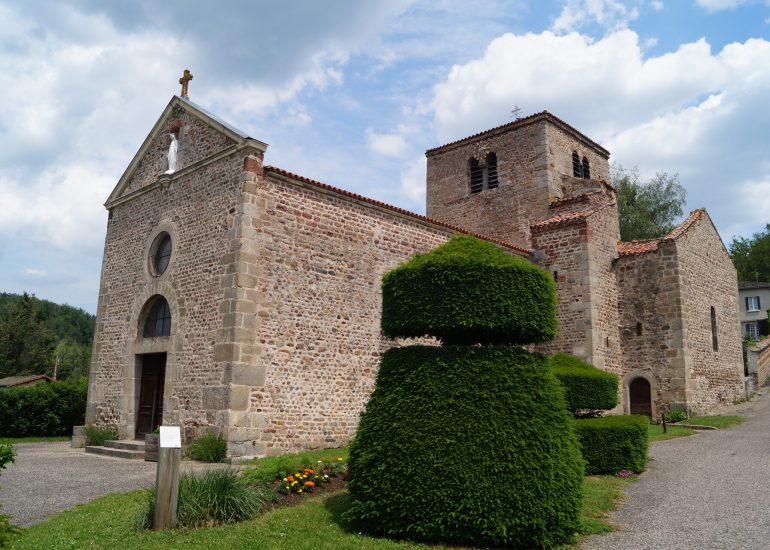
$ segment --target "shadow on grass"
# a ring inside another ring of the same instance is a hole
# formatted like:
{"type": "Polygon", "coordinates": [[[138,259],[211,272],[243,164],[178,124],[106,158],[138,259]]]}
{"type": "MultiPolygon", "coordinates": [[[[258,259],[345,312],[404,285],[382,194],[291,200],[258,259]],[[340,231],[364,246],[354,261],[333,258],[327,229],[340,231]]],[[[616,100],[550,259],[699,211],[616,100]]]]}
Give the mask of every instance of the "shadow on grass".
{"type": "Polygon", "coordinates": [[[343,517],[345,512],[351,507],[351,496],[346,492],[344,492],[326,499],[324,506],[329,513],[332,521],[336,524],[344,531],[350,533],[354,533],[363,532],[361,528],[343,517]]]}

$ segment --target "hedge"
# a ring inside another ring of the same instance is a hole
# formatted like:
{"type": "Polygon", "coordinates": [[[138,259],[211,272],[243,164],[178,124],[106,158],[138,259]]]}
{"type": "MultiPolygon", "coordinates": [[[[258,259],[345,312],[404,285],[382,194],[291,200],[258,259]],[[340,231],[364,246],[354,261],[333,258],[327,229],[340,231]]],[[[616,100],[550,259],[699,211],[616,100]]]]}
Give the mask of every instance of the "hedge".
{"type": "Polygon", "coordinates": [[[601,370],[589,364],[574,356],[564,353],[557,353],[548,358],[554,373],[557,378],[564,388],[568,409],[573,412],[585,409],[613,409],[618,403],[618,394],[617,390],[619,382],[618,376],[601,370]]]}
{"type": "Polygon", "coordinates": [[[346,516],[362,529],[400,538],[479,546],[550,547],[569,540],[578,529],[584,464],[560,387],[542,355],[507,346],[414,346],[389,349],[383,357],[374,389],[350,449],[348,487],[353,503],[346,516]]]}
{"type": "Polygon", "coordinates": [[[84,420],[87,396],[87,381],[76,383],[40,383],[31,387],[13,388],[0,390],[0,436],[14,437],[71,435],[73,426],[83,424],[84,420]]]}
{"type": "Polygon", "coordinates": [[[614,474],[622,470],[629,470],[637,473],[644,470],[647,460],[649,419],[645,416],[635,415],[633,416],[612,416],[575,420],[575,428],[580,441],[583,456],[587,462],[586,469],[586,474],[614,474]]]}
{"type": "Polygon", "coordinates": [[[555,337],[557,326],[555,284],[551,275],[525,259],[504,252],[490,243],[468,236],[457,236],[429,253],[418,256],[384,275],[382,284],[383,298],[382,325],[384,333],[391,337],[416,337],[428,335],[440,338],[445,344],[506,343],[518,344],[548,341],[555,337]]]}

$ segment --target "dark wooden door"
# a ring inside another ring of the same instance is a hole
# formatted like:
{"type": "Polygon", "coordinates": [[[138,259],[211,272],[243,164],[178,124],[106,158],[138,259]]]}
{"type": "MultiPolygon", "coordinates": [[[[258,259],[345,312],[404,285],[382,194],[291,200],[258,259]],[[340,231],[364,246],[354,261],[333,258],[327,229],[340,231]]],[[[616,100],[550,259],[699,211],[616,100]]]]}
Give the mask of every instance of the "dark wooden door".
{"type": "Polygon", "coordinates": [[[645,379],[640,377],[633,380],[629,387],[630,409],[630,414],[637,414],[652,417],[651,392],[650,383],[645,379]]]}
{"type": "Polygon", "coordinates": [[[160,426],[162,422],[163,404],[163,390],[165,374],[166,353],[150,354],[141,356],[141,376],[136,435],[140,439],[160,426]]]}

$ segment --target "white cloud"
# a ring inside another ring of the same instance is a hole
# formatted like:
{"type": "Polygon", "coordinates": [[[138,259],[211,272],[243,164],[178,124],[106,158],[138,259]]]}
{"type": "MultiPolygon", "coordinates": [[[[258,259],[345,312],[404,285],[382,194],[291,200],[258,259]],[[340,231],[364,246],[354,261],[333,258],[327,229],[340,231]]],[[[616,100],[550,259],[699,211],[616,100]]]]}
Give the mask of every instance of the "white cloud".
{"type": "Polygon", "coordinates": [[[638,7],[619,0],[566,0],[561,12],[553,22],[552,29],[557,33],[574,31],[594,22],[605,28],[612,30],[626,27],[630,21],[637,19],[639,15],[638,7]]]}
{"type": "Polygon", "coordinates": [[[756,39],[730,44],[715,53],[704,39],[680,45],[675,51],[652,57],[646,56],[636,33],[622,29],[595,41],[576,33],[560,36],[549,33],[518,35],[507,34],[491,42],[481,58],[453,67],[445,81],[436,86],[433,103],[435,127],[442,143],[506,122],[513,104],[525,107],[524,115],[547,109],[609,148],[615,160],[626,166],[638,165],[644,177],[660,169],[679,174],[689,192],[688,203],[691,208],[706,206],[719,226],[748,235],[770,220],[770,202],[757,199],[747,211],[742,193],[755,194],[764,191],[770,169],[763,164],[770,141],[765,129],[770,126],[770,113],[765,104],[770,91],[770,41],[756,39]]]}
{"type": "Polygon", "coordinates": [[[24,270],[25,274],[35,277],[46,277],[47,275],[47,271],[45,270],[33,268],[27,268],[24,270]]]}
{"type": "Polygon", "coordinates": [[[404,136],[400,133],[392,133],[380,134],[375,132],[371,129],[367,129],[367,143],[369,148],[376,153],[387,156],[396,157],[401,157],[409,150],[409,146],[404,136]]]}
{"type": "Polygon", "coordinates": [[[425,186],[426,176],[426,159],[425,155],[421,155],[409,162],[401,172],[400,192],[410,202],[415,205],[423,206],[425,202],[426,190],[425,186]]]}
{"type": "Polygon", "coordinates": [[[660,11],[664,9],[664,3],[660,0],[650,0],[649,5],[656,11],[660,11]]]}
{"type": "Polygon", "coordinates": [[[727,10],[731,10],[741,5],[748,3],[750,0],[696,0],[697,5],[711,12],[727,10]]]}

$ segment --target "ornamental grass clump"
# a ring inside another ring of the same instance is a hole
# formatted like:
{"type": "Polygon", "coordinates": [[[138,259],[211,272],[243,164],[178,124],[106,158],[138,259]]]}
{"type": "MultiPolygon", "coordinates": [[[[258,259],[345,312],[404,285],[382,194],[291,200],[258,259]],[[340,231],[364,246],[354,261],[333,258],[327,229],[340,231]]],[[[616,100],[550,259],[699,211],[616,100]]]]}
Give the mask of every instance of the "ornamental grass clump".
{"type": "MultiPolygon", "coordinates": [[[[252,518],[263,512],[268,502],[275,501],[275,494],[266,487],[250,487],[235,469],[227,468],[219,468],[199,473],[185,473],[180,476],[177,511],[177,522],[180,527],[201,527],[243,521],[252,518]]],[[[150,489],[147,493],[147,498],[138,518],[140,528],[151,529],[153,524],[155,501],[155,489],[150,489]]]]}
{"type": "Polygon", "coordinates": [[[383,329],[389,337],[432,336],[442,339],[443,346],[412,346],[389,349],[383,356],[373,392],[350,450],[348,487],[352,502],[346,517],[364,529],[399,538],[480,546],[551,547],[571,540],[578,529],[584,465],[560,387],[544,356],[512,345],[550,340],[555,333],[555,287],[550,275],[522,259],[510,255],[485,242],[463,235],[387,274],[383,278],[383,329]]]}
{"type": "Polygon", "coordinates": [[[200,461],[212,463],[221,462],[225,459],[227,451],[227,443],[222,435],[210,433],[205,433],[192,441],[185,450],[185,455],[189,458],[200,461]]]}

